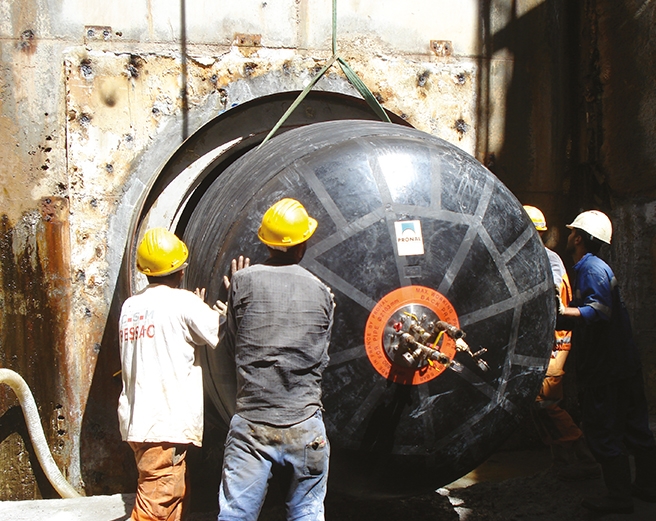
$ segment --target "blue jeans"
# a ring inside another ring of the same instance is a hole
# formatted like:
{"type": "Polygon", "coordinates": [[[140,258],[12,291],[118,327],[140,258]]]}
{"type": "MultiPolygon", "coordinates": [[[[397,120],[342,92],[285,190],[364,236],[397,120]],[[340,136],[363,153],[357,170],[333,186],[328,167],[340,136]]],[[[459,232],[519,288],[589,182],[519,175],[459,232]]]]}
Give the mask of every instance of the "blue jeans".
{"type": "Polygon", "coordinates": [[[321,412],[317,411],[313,416],[297,424],[287,427],[276,427],[264,424],[251,422],[236,414],[232,418],[226,442],[221,483],[219,490],[219,521],[256,521],[264,501],[273,465],[284,466],[292,469],[292,476],[286,500],[288,521],[324,521],[324,500],[326,493],[330,449],[321,412]]]}

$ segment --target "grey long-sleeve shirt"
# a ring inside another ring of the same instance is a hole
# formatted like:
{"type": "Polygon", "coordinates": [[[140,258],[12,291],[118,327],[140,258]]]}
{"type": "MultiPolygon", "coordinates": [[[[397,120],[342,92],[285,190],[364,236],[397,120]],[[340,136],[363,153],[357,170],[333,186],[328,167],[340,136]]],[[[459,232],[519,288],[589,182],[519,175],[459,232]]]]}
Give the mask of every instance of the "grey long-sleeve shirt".
{"type": "Polygon", "coordinates": [[[280,265],[270,258],[265,264],[251,266],[234,274],[229,291],[226,338],[228,352],[234,355],[237,375],[237,397],[236,412],[248,420],[278,426],[293,425],[308,418],[321,407],[321,375],[328,362],[328,349],[333,321],[333,300],[330,291],[319,279],[297,264],[280,265]]]}

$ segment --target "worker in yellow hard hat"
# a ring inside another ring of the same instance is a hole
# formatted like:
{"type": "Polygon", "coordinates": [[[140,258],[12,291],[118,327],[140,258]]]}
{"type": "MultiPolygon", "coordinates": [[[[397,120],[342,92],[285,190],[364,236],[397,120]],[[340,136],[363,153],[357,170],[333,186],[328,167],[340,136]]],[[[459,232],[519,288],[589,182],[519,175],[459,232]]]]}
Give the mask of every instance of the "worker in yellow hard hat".
{"type": "Polygon", "coordinates": [[[163,227],[147,230],[137,249],[136,260],[138,270],[146,275],[149,283],[145,289],[124,301],[119,322],[119,335],[123,388],[119,399],[118,412],[121,436],[133,449],[139,475],[136,499],[131,519],[181,519],[188,494],[186,487],[186,452],[190,445],[201,446],[203,431],[203,391],[201,366],[196,363],[196,349],[204,343],[214,348],[218,342],[220,310],[211,308],[197,295],[180,287],[189,252],[183,241],[163,227]]]}
{"type": "Polygon", "coordinates": [[[568,306],[560,306],[557,323],[572,330],[572,350],[575,355],[582,425],[589,446],[596,459],[600,462],[607,491],[603,496],[583,499],[582,506],[600,514],[617,513],[628,514],[634,511],[632,496],[648,502],[656,503],[656,442],[649,426],[649,416],[639,353],[633,338],[628,312],[621,298],[619,285],[610,266],[598,256],[602,246],[611,244],[612,225],[607,215],[597,210],[590,210],[579,214],[568,227],[571,231],[567,241],[567,250],[574,259],[574,297],[568,306]],[[635,479],[632,484],[631,468],[627,450],[635,456],[635,479]]]}
{"type": "Polygon", "coordinates": [[[269,250],[269,257],[264,263],[245,268],[234,274],[229,290],[225,340],[228,352],[233,352],[237,375],[237,402],[226,443],[219,497],[219,520],[256,519],[265,498],[269,476],[285,468],[290,481],[287,499],[287,519],[324,520],[324,507],[330,451],[322,416],[321,387],[322,373],[328,362],[328,349],[333,321],[333,299],[330,290],[314,275],[299,265],[307,250],[307,243],[317,228],[317,223],[297,200],[286,198],[275,203],[264,214],[257,235],[269,250]]]}
{"type": "MultiPolygon", "coordinates": [[[[569,413],[560,406],[564,397],[563,388],[564,368],[571,346],[571,332],[566,330],[556,330],[554,346],[545,379],[531,412],[542,441],[550,447],[554,471],[557,478],[566,481],[574,481],[599,478],[601,471],[585,442],[582,431],[575,423],[569,413]]],[[[558,254],[544,246],[550,262],[555,286],[562,302],[566,304],[571,300],[572,294],[569,279],[564,265],[558,254]]],[[[524,208],[542,239],[548,229],[544,215],[537,207],[525,205],[524,208]]]]}

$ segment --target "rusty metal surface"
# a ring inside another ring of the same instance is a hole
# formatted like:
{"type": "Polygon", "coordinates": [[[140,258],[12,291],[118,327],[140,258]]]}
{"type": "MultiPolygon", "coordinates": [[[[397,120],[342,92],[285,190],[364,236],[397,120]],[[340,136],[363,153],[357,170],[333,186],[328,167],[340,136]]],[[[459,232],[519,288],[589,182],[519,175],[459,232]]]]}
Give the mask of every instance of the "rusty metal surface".
{"type": "MultiPolygon", "coordinates": [[[[0,225],[0,259],[2,270],[3,319],[0,334],[0,365],[20,371],[26,380],[31,382],[48,441],[53,450],[53,456],[59,465],[64,465],[71,457],[72,445],[67,426],[75,423],[75,409],[69,405],[77,400],[77,388],[71,380],[71,367],[67,358],[67,324],[70,313],[70,287],[68,274],[69,258],[68,235],[69,231],[67,199],[48,198],[41,201],[40,214],[33,214],[34,237],[23,236],[27,231],[9,227],[8,216],[4,216],[0,225]],[[29,241],[21,250],[21,240],[29,241]]],[[[26,456],[19,443],[18,463],[14,458],[17,439],[5,440],[1,446],[4,472],[11,473],[14,468],[25,468],[20,462],[26,456]]],[[[12,392],[7,386],[0,386],[0,399],[3,404],[11,405],[16,403],[12,392]]],[[[6,499],[21,498],[21,491],[3,488],[6,499]]],[[[27,478],[20,483],[31,483],[27,478]]],[[[24,438],[21,443],[29,443],[24,438]]]]}

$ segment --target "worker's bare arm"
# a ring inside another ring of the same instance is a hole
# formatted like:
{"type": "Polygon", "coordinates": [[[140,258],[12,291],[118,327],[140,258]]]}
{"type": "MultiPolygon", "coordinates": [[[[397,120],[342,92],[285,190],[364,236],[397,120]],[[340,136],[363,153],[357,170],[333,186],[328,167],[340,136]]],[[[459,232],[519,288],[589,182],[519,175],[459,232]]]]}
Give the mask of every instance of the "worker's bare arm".
{"type": "Polygon", "coordinates": [[[556,325],[556,330],[564,330],[568,331],[571,330],[582,322],[583,318],[581,314],[580,309],[576,307],[563,307],[559,312],[557,316],[556,325]]]}
{"type": "Polygon", "coordinates": [[[565,307],[562,313],[563,316],[572,317],[579,317],[581,316],[581,312],[579,308],[577,307],[565,307]]]}

